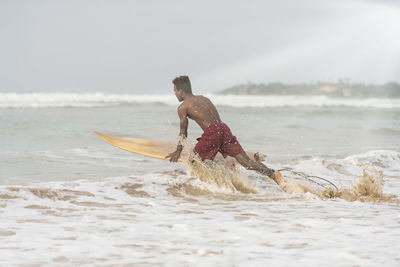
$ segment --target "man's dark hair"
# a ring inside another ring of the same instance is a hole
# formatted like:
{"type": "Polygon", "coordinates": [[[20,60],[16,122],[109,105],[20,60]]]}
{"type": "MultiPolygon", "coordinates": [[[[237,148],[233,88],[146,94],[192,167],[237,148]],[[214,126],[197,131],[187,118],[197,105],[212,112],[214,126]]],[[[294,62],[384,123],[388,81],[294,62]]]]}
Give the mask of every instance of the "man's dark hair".
{"type": "Polygon", "coordinates": [[[177,77],[171,82],[176,86],[177,90],[182,90],[186,93],[192,93],[191,84],[189,79],[188,76],[181,76],[177,77]]]}

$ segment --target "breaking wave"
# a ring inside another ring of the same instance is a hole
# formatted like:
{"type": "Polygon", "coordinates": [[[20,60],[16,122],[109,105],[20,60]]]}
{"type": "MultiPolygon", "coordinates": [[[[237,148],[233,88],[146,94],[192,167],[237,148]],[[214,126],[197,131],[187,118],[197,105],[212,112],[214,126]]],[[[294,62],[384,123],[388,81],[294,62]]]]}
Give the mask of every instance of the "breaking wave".
{"type": "MultiPolygon", "coordinates": [[[[179,103],[173,94],[119,94],[97,93],[0,93],[0,108],[51,108],[74,107],[100,107],[141,104],[161,104],[175,106],[179,103]]],[[[342,106],[346,107],[369,108],[400,108],[400,99],[376,98],[355,99],[343,98],[330,98],[326,96],[286,96],[226,95],[208,94],[207,96],[217,105],[223,106],[240,107],[299,107],[303,106],[320,107],[337,107],[342,106]]]]}

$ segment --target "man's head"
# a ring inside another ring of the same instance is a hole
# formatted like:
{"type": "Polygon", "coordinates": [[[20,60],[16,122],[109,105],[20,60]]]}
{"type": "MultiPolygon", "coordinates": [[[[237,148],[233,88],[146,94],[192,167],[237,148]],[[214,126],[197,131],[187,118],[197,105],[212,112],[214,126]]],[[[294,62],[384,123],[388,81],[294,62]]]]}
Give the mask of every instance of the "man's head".
{"type": "Polygon", "coordinates": [[[174,90],[175,94],[179,101],[183,101],[184,100],[184,96],[188,94],[192,94],[191,84],[189,79],[188,76],[178,76],[180,77],[176,77],[172,82],[174,85],[174,90]]]}

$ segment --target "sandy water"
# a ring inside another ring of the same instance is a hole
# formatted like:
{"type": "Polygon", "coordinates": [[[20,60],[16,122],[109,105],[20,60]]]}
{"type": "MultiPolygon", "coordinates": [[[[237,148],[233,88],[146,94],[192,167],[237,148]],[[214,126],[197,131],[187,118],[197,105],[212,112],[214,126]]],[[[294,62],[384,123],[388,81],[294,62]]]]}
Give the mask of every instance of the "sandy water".
{"type": "MultiPolygon", "coordinates": [[[[191,166],[150,159],[119,150],[106,144],[92,134],[93,130],[120,135],[153,139],[174,140],[178,132],[176,104],[157,99],[144,105],[142,100],[130,103],[107,103],[85,106],[76,101],[77,105],[50,107],[45,105],[38,108],[24,104],[20,107],[5,107],[0,109],[1,138],[0,167],[0,266],[20,265],[67,266],[79,265],[120,266],[263,266],[271,264],[278,266],[298,265],[303,266],[398,266],[400,262],[400,149],[400,110],[396,107],[375,107],[355,105],[317,105],[310,100],[307,105],[271,107],[266,99],[264,106],[237,107],[227,102],[218,105],[222,119],[230,125],[234,133],[246,149],[266,153],[268,166],[276,168],[288,167],[296,171],[327,178],[341,189],[333,195],[321,194],[325,189],[287,172],[291,187],[290,193],[283,192],[272,182],[258,174],[240,168],[236,174],[224,169],[216,173],[213,169],[195,174],[191,166]]],[[[193,140],[201,134],[200,128],[191,123],[188,136],[193,140]]]]}

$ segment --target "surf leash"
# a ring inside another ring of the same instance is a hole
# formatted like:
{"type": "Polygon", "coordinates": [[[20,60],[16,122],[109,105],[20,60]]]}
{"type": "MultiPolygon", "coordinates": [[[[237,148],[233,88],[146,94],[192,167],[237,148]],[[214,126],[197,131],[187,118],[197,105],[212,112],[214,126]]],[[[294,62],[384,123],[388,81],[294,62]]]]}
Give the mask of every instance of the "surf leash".
{"type": "MultiPolygon", "coordinates": [[[[328,183],[338,190],[339,190],[337,186],[335,184],[328,180],[319,176],[313,175],[305,175],[305,174],[294,171],[292,169],[288,168],[283,168],[278,170],[279,171],[283,171],[290,172],[294,174],[302,177],[306,179],[307,180],[319,185],[320,186],[324,188],[328,188],[326,186],[312,179],[313,178],[319,179],[324,181],[328,183]]],[[[299,178],[298,178],[296,179],[301,179],[299,178]]]]}

